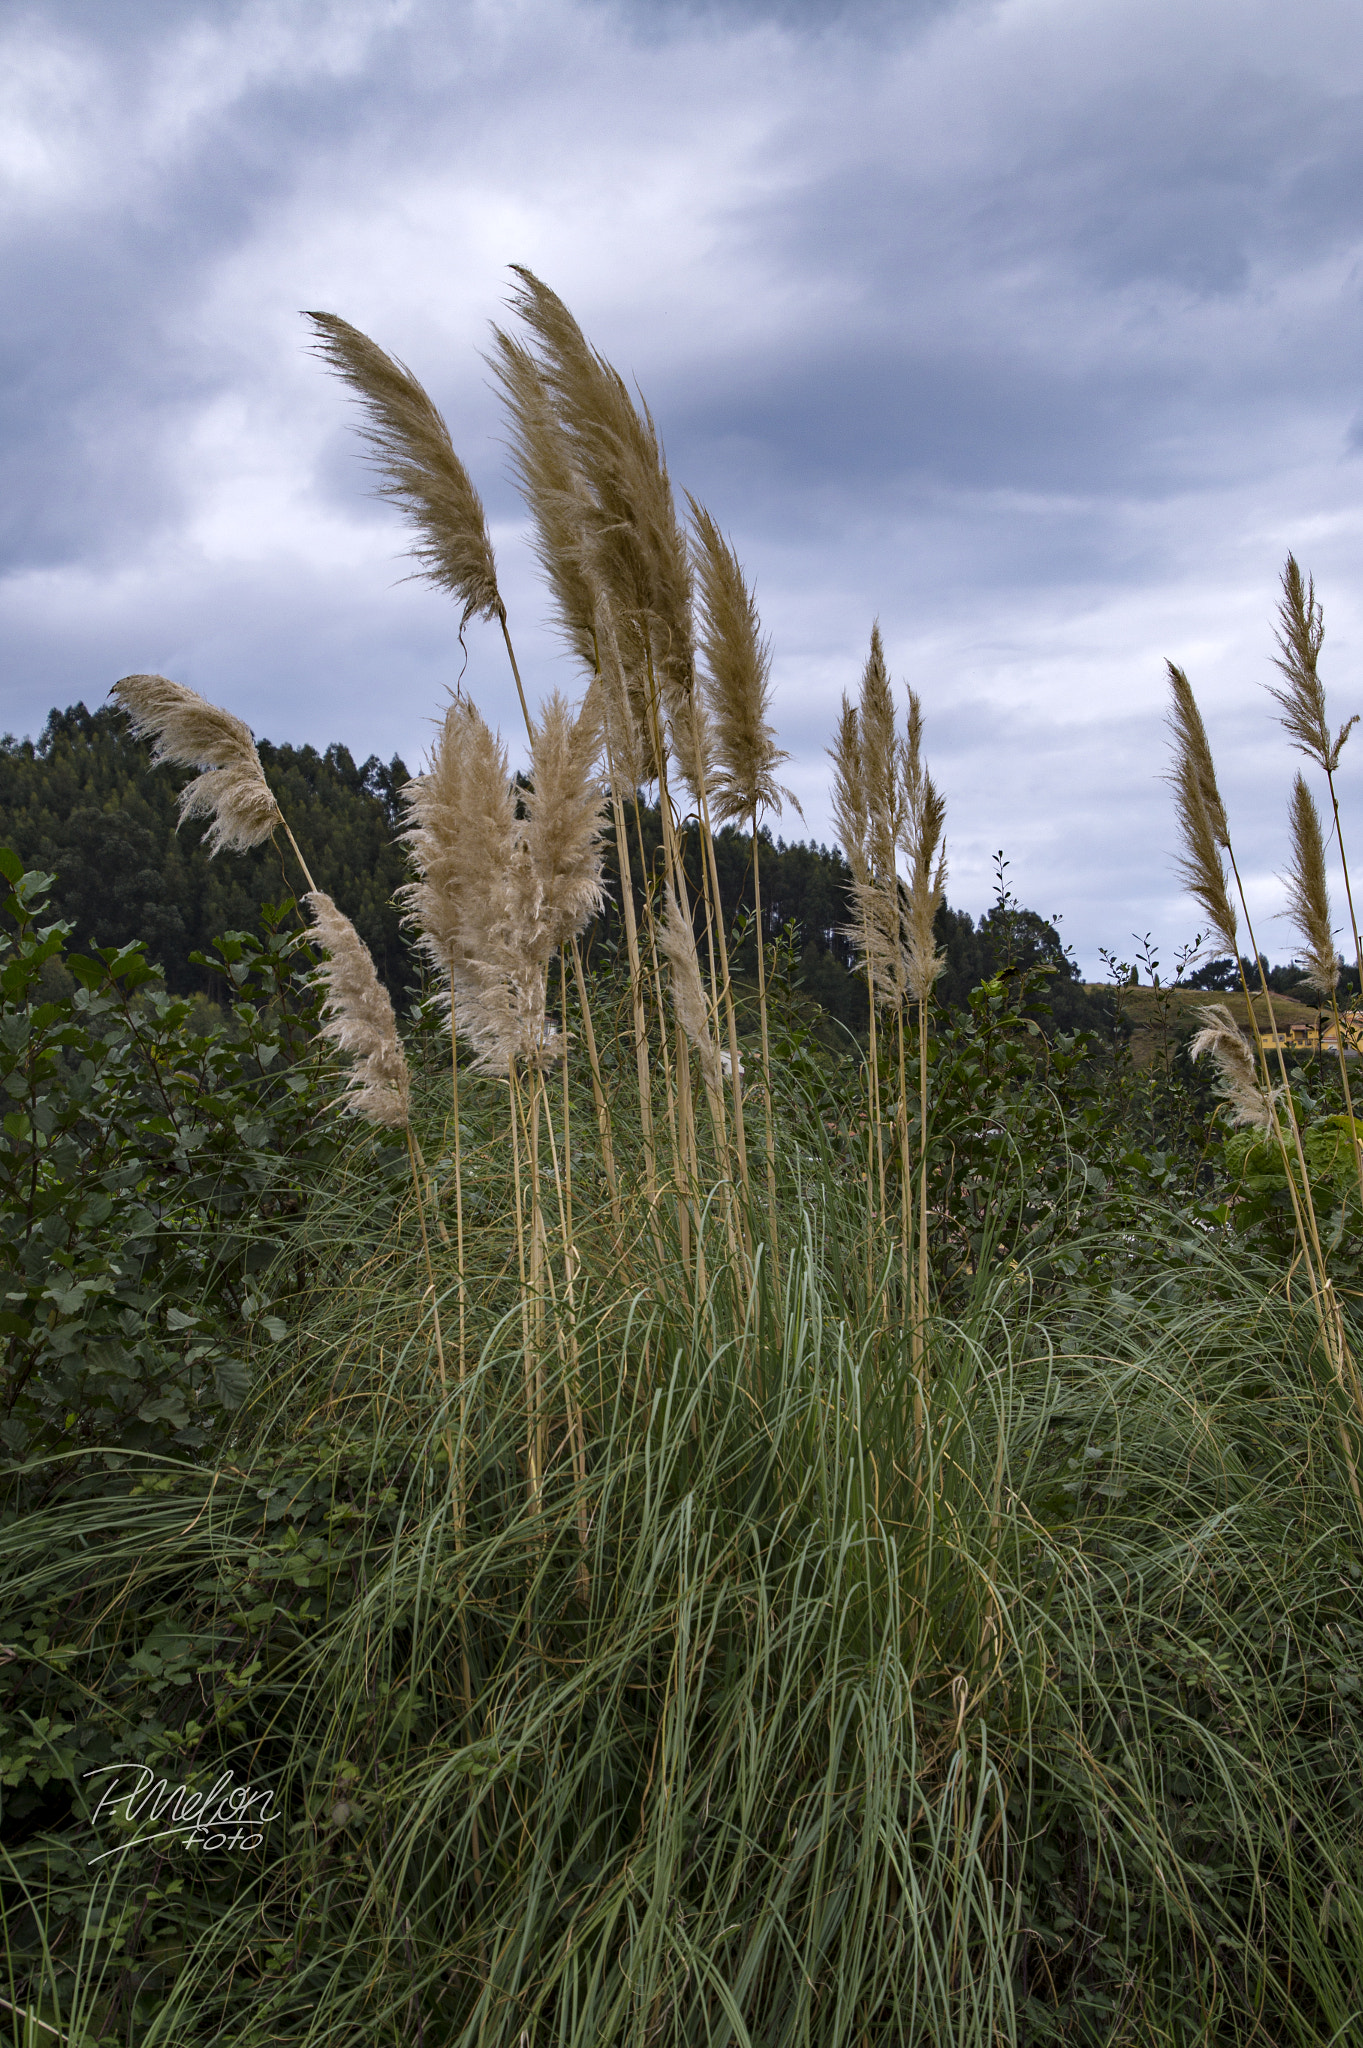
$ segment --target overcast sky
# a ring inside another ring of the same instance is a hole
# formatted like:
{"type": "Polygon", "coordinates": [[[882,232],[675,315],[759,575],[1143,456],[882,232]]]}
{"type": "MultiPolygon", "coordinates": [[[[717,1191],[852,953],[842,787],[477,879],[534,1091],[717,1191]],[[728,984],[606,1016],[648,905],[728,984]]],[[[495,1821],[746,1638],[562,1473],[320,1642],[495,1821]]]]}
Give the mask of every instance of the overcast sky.
{"type": "MultiPolygon", "coordinates": [[[[418,760],[461,659],[451,604],[406,576],[398,517],[371,496],[342,391],[308,355],[301,307],[339,311],[409,363],[434,394],[484,495],[532,696],[567,678],[528,551],[481,351],[515,261],[542,274],[653,407],[675,479],[709,504],[749,567],[775,654],[775,712],[813,837],[828,837],[825,746],[878,614],[895,676],[923,695],[929,758],[947,795],[952,902],[985,908],[996,847],[1023,902],[1056,913],[1086,968],[1149,928],[1168,952],[1196,923],[1174,880],[1162,721],[1164,656],[1186,665],[1202,700],[1269,954],[1292,949],[1275,911],[1291,757],[1266,700],[1278,573],[1289,546],[1314,573],[1326,610],[1325,675],[1336,717],[1363,706],[1363,11],[1354,0],[857,0],[691,5],[655,0],[219,0],[0,0],[1,349],[0,730],[37,735],[50,706],[100,702],[120,674],[156,669],[233,708],[265,736],[418,760]]],[[[498,635],[472,626],[466,687],[513,742],[519,725],[498,635]]],[[[1363,785],[1363,737],[1343,765],[1350,797],[1363,785]]]]}

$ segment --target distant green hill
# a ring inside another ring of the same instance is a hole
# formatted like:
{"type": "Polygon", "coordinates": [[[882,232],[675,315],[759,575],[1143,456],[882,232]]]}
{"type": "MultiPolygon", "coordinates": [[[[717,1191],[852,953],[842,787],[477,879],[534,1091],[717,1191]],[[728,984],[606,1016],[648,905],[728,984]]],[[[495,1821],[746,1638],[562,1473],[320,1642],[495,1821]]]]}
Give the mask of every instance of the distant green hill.
{"type": "MultiPolygon", "coordinates": [[[[183,769],[150,766],[150,744],[130,738],[125,717],[112,707],[92,712],[81,704],[50,714],[38,742],[0,739],[0,841],[13,847],[27,864],[56,872],[53,911],[75,923],[78,944],[119,945],[141,938],[175,991],[206,989],[210,979],[188,959],[226,929],[253,929],[262,903],[301,893],[305,885],[290,854],[268,844],[248,854],[206,857],[200,822],[176,831],[176,796],[187,777],[183,769]]],[[[409,772],[396,756],[386,767],[374,756],[358,767],[345,746],[333,745],[324,752],[260,741],[261,758],[319,887],[330,893],[360,929],[388,986],[399,990],[413,974],[391,896],[404,877],[404,851],[394,843],[398,793],[409,772]]]]}
{"type": "MultiPolygon", "coordinates": [[[[77,944],[114,946],[141,939],[175,991],[224,993],[189,957],[225,930],[254,928],[262,903],[301,893],[303,882],[288,851],[269,844],[249,854],[206,857],[200,822],[177,831],[177,794],[187,777],[183,769],[151,766],[149,743],[132,738],[121,712],[78,705],[50,714],[38,741],[0,738],[0,843],[11,845],[26,863],[56,873],[53,911],[74,923],[77,944]]],[[[340,743],[318,751],[261,740],[261,760],[317,882],[355,922],[395,998],[417,983],[420,974],[391,898],[406,877],[405,853],[396,840],[405,763],[371,756],[359,765],[340,743]]],[[[866,1031],[865,988],[849,970],[852,952],[840,929],[850,921],[849,870],[838,849],[771,839],[764,831],[760,854],[764,921],[769,938],[784,930],[791,940],[790,965],[806,995],[854,1033],[866,1031]]],[[[998,904],[980,919],[943,906],[936,930],[949,962],[937,988],[941,1001],[962,1005],[971,988],[1008,965],[1049,965],[1051,1006],[1058,1027],[1105,1026],[1104,1004],[1086,993],[1053,925],[1030,911],[998,904]]],[[[721,892],[728,920],[753,907],[751,840],[731,828],[715,835],[721,892]]],[[[613,845],[607,845],[608,908],[588,938],[588,950],[606,954],[623,943],[613,845]]],[[[645,862],[658,859],[662,829],[657,807],[640,809],[645,862]]],[[[755,946],[750,942],[734,962],[738,974],[756,974],[755,946]]],[[[699,836],[689,833],[687,866],[699,882],[699,836]]],[[[635,867],[635,893],[642,915],[642,869],[635,867]]]]}

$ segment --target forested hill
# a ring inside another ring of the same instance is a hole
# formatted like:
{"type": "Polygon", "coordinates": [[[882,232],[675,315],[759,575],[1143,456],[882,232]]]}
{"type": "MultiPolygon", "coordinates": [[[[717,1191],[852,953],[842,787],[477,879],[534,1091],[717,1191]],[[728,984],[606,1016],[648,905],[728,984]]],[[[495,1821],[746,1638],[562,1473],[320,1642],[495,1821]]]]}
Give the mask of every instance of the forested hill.
{"type": "MultiPolygon", "coordinates": [[[[12,846],[26,864],[56,873],[53,911],[74,923],[78,944],[119,945],[141,938],[175,990],[204,989],[208,980],[188,957],[228,929],[254,929],[262,903],[302,894],[305,885],[286,842],[209,860],[203,847],[204,825],[196,820],[177,832],[177,794],[189,777],[180,767],[152,767],[150,743],[131,738],[125,716],[111,706],[91,713],[81,704],[50,714],[38,742],[0,739],[0,842],[12,846]]],[[[392,894],[405,878],[404,850],[395,843],[398,794],[409,773],[397,756],[386,767],[374,756],[359,766],[341,744],[318,751],[261,741],[258,746],[265,770],[316,880],[355,921],[389,987],[400,990],[412,976],[392,894]]]]}
{"type": "MultiPolygon", "coordinates": [[[[0,738],[0,843],[11,845],[26,864],[55,873],[54,914],[73,922],[78,945],[120,945],[140,938],[175,990],[209,989],[210,978],[189,959],[225,930],[254,928],[262,903],[301,893],[304,886],[288,847],[268,844],[249,854],[207,858],[197,820],[177,831],[177,793],[188,777],[183,769],[151,766],[149,743],[133,739],[121,712],[78,705],[51,713],[38,742],[0,738]]],[[[401,790],[410,773],[401,759],[356,761],[340,743],[318,751],[261,740],[258,751],[315,879],[356,923],[391,991],[399,1000],[419,976],[391,898],[407,875],[403,850],[397,842],[401,790]]],[[[764,921],[769,936],[788,932],[804,989],[853,1030],[865,1027],[865,991],[848,970],[851,954],[839,930],[850,918],[847,865],[837,849],[773,840],[763,833],[760,858],[764,921]]],[[[1049,993],[1057,1025],[1102,1024],[1100,1008],[1086,994],[1053,926],[1033,912],[998,905],[980,919],[943,907],[937,929],[949,963],[937,989],[941,1001],[963,1003],[970,989],[1003,966],[1043,962],[1053,969],[1049,993]]],[[[728,829],[715,837],[721,889],[728,917],[753,906],[751,847],[746,836],[728,829]]],[[[658,812],[645,806],[640,813],[645,859],[656,858],[660,835],[658,812]]],[[[588,943],[607,950],[618,940],[617,916],[610,907],[588,943]]],[[[612,847],[607,880],[612,904],[619,901],[612,847]]],[[[686,863],[699,879],[698,841],[686,863]]],[[[756,971],[752,947],[737,965],[756,971]]]]}

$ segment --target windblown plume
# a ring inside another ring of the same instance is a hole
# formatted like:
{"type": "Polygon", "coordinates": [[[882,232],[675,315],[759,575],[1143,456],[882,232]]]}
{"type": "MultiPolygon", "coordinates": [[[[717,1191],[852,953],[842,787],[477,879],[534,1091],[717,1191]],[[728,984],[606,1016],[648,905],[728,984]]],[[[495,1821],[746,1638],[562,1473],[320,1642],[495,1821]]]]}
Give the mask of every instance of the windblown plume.
{"type": "Polygon", "coordinates": [[[793,793],[775,780],[775,768],[790,755],[777,747],[770,720],[770,644],[762,638],[756,606],[735,553],[703,506],[690,496],[697,557],[702,650],[706,666],[706,696],[716,760],[707,791],[714,822],[755,821],[759,809],[780,812],[785,798],[800,810],[793,793]]]}
{"type": "Polygon", "coordinates": [[[670,966],[673,1003],[682,1030],[699,1055],[704,1083],[713,1105],[722,1098],[723,1072],[719,1054],[710,1031],[708,1014],[692,925],[681,913],[669,882],[666,886],[665,917],[659,933],[659,942],[670,966]]]}
{"type": "Polygon", "coordinates": [[[512,430],[511,448],[513,472],[534,522],[536,554],[548,578],[560,628],[587,676],[596,673],[600,662],[596,643],[598,586],[588,569],[592,504],[585,479],[557,413],[548,386],[530,350],[494,326],[492,352],[488,360],[501,387],[512,430]]]}
{"type": "Polygon", "coordinates": [[[532,736],[532,789],[524,795],[525,818],[517,818],[517,794],[504,749],[471,703],[458,699],[449,707],[430,769],[405,789],[406,839],[420,878],[399,892],[408,917],[418,928],[422,948],[449,986],[456,1028],[472,1046],[481,1071],[505,1076],[511,1064],[532,1065],[550,1056],[553,1038],[546,1021],[546,965],[560,944],[578,933],[603,900],[599,840],[600,789],[594,771],[599,732],[595,697],[591,693],[576,720],[559,696],[552,697],[532,736]]]}
{"type": "Polygon", "coordinates": [[[1307,983],[1328,1001],[1339,983],[1340,964],[1333,939],[1320,817],[1303,776],[1296,774],[1289,812],[1292,852],[1288,877],[1288,913],[1303,941],[1299,955],[1307,983]]]}
{"type": "Polygon", "coordinates": [[[400,506],[417,533],[412,551],[422,576],[453,595],[462,605],[461,629],[475,615],[491,620],[504,617],[482,501],[452,443],[446,424],[428,394],[404,364],[384,352],[370,338],[333,313],[307,313],[319,337],[316,352],[357,394],[370,426],[361,430],[382,481],[379,493],[400,506]]]}
{"type": "Polygon", "coordinates": [[[533,731],[531,743],[531,789],[525,797],[524,838],[536,889],[536,951],[544,961],[580,932],[603,904],[601,836],[603,791],[595,771],[601,736],[598,693],[590,689],[576,718],[558,691],[550,696],[533,731]]]}
{"type": "Polygon", "coordinates": [[[851,870],[854,885],[868,881],[870,873],[869,816],[859,717],[856,708],[844,692],[834,746],[828,750],[833,763],[833,819],[839,842],[851,870]]]}
{"type": "Polygon", "coordinates": [[[1207,1021],[1192,1039],[1190,1050],[1195,1059],[1209,1052],[1216,1063],[1233,1122],[1266,1130],[1274,1123],[1273,1105],[1281,1090],[1265,1091],[1258,1076],[1253,1049],[1224,1005],[1208,1004],[1200,1012],[1207,1021]]]}
{"type": "Polygon", "coordinates": [[[1173,738],[1174,762],[1170,776],[1183,849],[1176,862],[1189,890],[1208,917],[1216,940],[1234,957],[1238,955],[1238,922],[1228,892],[1221,850],[1230,844],[1225,810],[1217,786],[1210,748],[1201,716],[1185,673],[1171,662],[1166,663],[1173,699],[1168,723],[1173,738]]]}
{"type": "Polygon", "coordinates": [[[910,689],[907,740],[903,752],[904,780],[902,844],[910,874],[904,920],[905,978],[908,996],[915,1001],[926,1000],[946,964],[946,954],[936,949],[935,918],[944,896],[946,873],[945,850],[941,843],[945,816],[945,804],[923,762],[921,752],[922,714],[918,695],[910,689]]]}
{"type": "Polygon", "coordinates": [[[245,723],[187,688],[158,675],[129,675],[115,684],[111,692],[129,718],[134,734],[154,738],[153,763],[168,761],[203,771],[179,793],[180,824],[196,816],[212,819],[206,843],[210,857],[222,850],[245,851],[265,841],[281,821],[279,806],[269,788],[251,731],[245,723]]]}
{"type": "Polygon", "coordinates": [[[466,780],[477,741],[471,725],[479,716],[467,699],[457,698],[448,707],[428,770],[409,781],[402,792],[406,830],[402,834],[420,878],[397,892],[408,922],[416,926],[418,942],[437,974],[448,980],[468,969],[467,938],[473,921],[471,903],[482,869],[470,841],[471,807],[466,801],[466,780]]]}
{"type": "Polygon", "coordinates": [[[410,1078],[390,998],[379,982],[370,953],[351,922],[325,893],[313,890],[304,898],[314,918],[318,939],[327,956],[314,976],[325,996],[320,1033],[355,1061],[344,1105],[373,1124],[404,1129],[410,1121],[410,1078]]]}
{"type": "MultiPolygon", "coordinates": [[[[531,357],[543,391],[568,444],[568,463],[585,485],[581,562],[588,576],[599,580],[611,602],[627,673],[646,686],[650,667],[676,736],[682,769],[694,775],[694,733],[687,725],[694,688],[690,568],[660,442],[648,406],[634,402],[622,378],[588,343],[562,300],[529,270],[518,266],[510,303],[535,340],[531,357]]],[[[515,418],[519,386],[511,354],[517,345],[494,329],[495,362],[515,418]]]]}
{"type": "Polygon", "coordinates": [[[888,1005],[900,1005],[906,992],[906,960],[902,941],[905,904],[896,865],[899,839],[904,820],[899,745],[895,735],[893,699],[878,624],[873,626],[870,650],[863,676],[857,723],[862,791],[866,814],[864,876],[853,875],[853,897],[859,921],[845,930],[870,970],[877,1000],[888,1005]]]}
{"type": "Polygon", "coordinates": [[[903,820],[899,755],[892,693],[878,621],[872,627],[870,649],[863,673],[859,718],[870,830],[869,848],[873,874],[879,876],[894,872],[896,849],[903,820]]]}
{"type": "Polygon", "coordinates": [[[1334,774],[1343,746],[1358,718],[1350,718],[1331,740],[1326,717],[1325,694],[1317,672],[1318,657],[1323,640],[1323,611],[1315,596],[1313,578],[1304,582],[1297,560],[1289,553],[1282,577],[1282,598],[1279,606],[1277,640],[1279,651],[1274,663],[1284,678],[1284,687],[1268,686],[1282,713],[1281,721],[1294,746],[1316,762],[1329,776],[1334,774]]]}

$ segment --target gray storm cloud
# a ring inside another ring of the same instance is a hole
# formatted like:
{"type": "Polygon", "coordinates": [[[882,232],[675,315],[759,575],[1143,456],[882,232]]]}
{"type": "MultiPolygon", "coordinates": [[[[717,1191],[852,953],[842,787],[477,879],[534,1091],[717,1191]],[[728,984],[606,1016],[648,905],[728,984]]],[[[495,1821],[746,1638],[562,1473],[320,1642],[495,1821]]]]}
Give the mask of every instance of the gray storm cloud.
{"type": "MultiPolygon", "coordinates": [[[[0,24],[4,491],[0,499],[1,724],[35,733],[51,704],[94,703],[128,670],[164,671],[228,705],[269,736],[417,757],[462,658],[449,605],[404,578],[398,521],[370,497],[342,394],[308,356],[301,306],[337,310],[413,365],[436,397],[486,498],[533,691],[559,680],[562,662],[527,551],[481,353],[513,260],[547,276],[655,410],[675,477],[711,505],[752,573],[775,650],[775,709],[812,830],[828,834],[823,746],[878,614],[895,674],[923,694],[930,756],[947,796],[953,901],[983,907],[993,848],[1005,847],[1023,900],[1064,919],[1084,962],[1150,928],[1171,945],[1195,923],[1172,880],[1162,727],[1162,656],[1180,660],[1201,692],[1260,911],[1276,908],[1290,765],[1264,699],[1277,571],[1290,545],[1313,570],[1327,607],[1326,677],[1342,715],[1362,700],[1360,294],[1363,20],[1353,5],[1054,0],[959,6],[448,4],[77,5],[45,0],[0,24]]],[[[498,639],[471,628],[468,682],[490,715],[516,730],[498,639]]]]}

